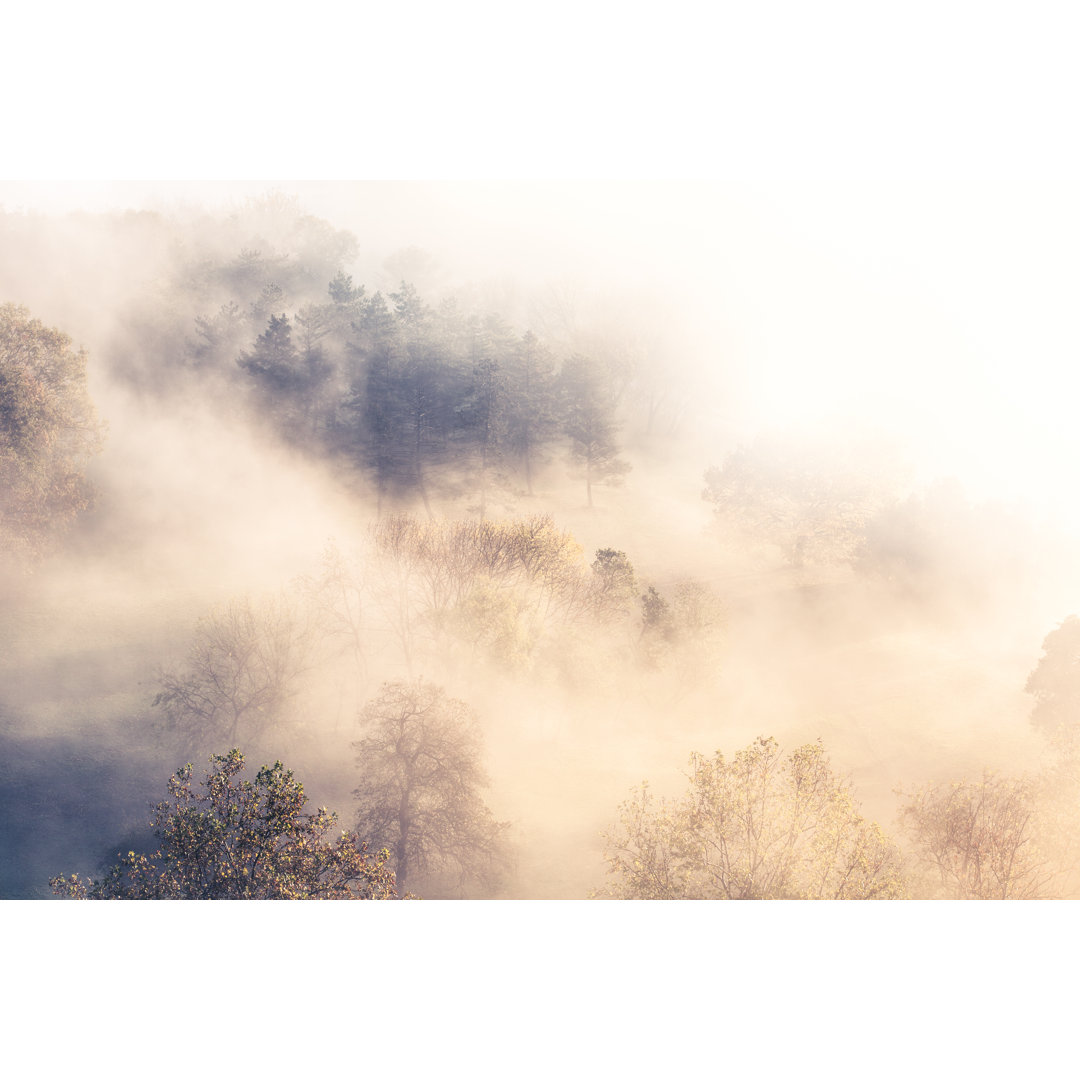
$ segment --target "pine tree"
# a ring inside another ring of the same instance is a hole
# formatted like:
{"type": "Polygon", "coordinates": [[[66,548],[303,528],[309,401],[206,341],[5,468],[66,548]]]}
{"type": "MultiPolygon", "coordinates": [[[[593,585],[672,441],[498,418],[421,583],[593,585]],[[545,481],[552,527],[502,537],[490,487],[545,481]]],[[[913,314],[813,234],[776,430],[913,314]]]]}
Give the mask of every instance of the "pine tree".
{"type": "Polygon", "coordinates": [[[602,365],[588,357],[576,354],[565,363],[559,379],[564,431],[571,439],[571,456],[583,469],[589,508],[593,507],[592,488],[594,484],[618,485],[632,466],[620,459],[617,438],[618,425],[615,416],[615,397],[602,365]]]}
{"type": "Polygon", "coordinates": [[[545,445],[551,442],[557,432],[556,383],[553,359],[550,352],[530,330],[519,341],[516,348],[508,353],[505,366],[507,382],[506,440],[508,451],[517,458],[523,471],[527,492],[532,496],[534,472],[542,457],[545,445]]]}

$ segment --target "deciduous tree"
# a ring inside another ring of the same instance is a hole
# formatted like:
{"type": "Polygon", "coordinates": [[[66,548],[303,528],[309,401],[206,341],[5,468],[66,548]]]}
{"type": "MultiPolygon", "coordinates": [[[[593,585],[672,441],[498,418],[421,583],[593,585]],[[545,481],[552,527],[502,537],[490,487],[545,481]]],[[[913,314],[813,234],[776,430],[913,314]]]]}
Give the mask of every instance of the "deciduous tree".
{"type": "Polygon", "coordinates": [[[874,514],[889,501],[882,484],[865,474],[864,463],[853,463],[844,448],[795,447],[764,442],[729,453],[722,466],[706,470],[703,498],[714,505],[718,523],[725,531],[741,537],[745,543],[774,546],[792,567],[851,563],[864,547],[866,526],[874,514]]]}
{"type": "Polygon", "coordinates": [[[619,825],[606,836],[605,858],[614,881],[604,892],[617,897],[639,899],[849,899],[896,898],[904,895],[899,853],[877,825],[862,818],[847,783],[833,773],[820,742],[803,745],[785,757],[774,738],[761,738],[728,761],[719,751],[711,759],[696,753],[690,759],[689,789],[684,797],[656,802],[645,783],[622,805],[619,825]]]}
{"type": "Polygon", "coordinates": [[[452,872],[462,886],[471,879],[489,889],[496,885],[507,858],[503,837],[508,824],[496,821],[478,792],[489,783],[480,761],[482,740],[474,718],[465,703],[447,696],[441,688],[420,681],[387,683],[360,715],[365,737],[354,743],[361,779],[355,793],[358,804],[357,829],[375,843],[389,849],[399,888],[404,891],[408,881],[422,874],[452,872]]]}
{"type": "Polygon", "coordinates": [[[86,353],[72,349],[71,339],[59,330],[47,328],[22,306],[0,304],[0,532],[8,549],[34,557],[90,503],[91,488],[85,476],[86,464],[101,449],[102,431],[86,389],[86,353]]]}
{"type": "Polygon", "coordinates": [[[302,607],[285,595],[259,602],[243,596],[199,619],[183,668],[162,673],[153,705],[162,709],[169,730],[190,748],[239,741],[257,743],[282,721],[286,704],[296,695],[301,676],[311,668],[324,628],[320,622],[326,613],[314,608],[302,607]]]}
{"type": "Polygon", "coordinates": [[[1032,899],[1053,896],[1058,872],[1042,846],[1035,785],[1027,779],[1005,777],[986,772],[980,780],[933,784],[906,795],[899,818],[914,842],[917,857],[931,875],[932,887],[945,896],[957,899],[1032,899]]]}
{"type": "Polygon", "coordinates": [[[81,880],[77,874],[49,881],[55,894],[78,899],[393,899],[397,893],[386,850],[373,853],[358,835],[340,831],[332,840],[337,817],[323,807],[313,814],[302,813],[307,800],[302,786],[280,762],[261,768],[253,781],[239,779],[245,760],[237,748],[227,754],[213,757],[201,793],[192,788],[192,765],[183,766],[168,782],[169,799],[156,807],[152,823],[160,845],[150,856],[129,850],[101,881],[81,880]]]}

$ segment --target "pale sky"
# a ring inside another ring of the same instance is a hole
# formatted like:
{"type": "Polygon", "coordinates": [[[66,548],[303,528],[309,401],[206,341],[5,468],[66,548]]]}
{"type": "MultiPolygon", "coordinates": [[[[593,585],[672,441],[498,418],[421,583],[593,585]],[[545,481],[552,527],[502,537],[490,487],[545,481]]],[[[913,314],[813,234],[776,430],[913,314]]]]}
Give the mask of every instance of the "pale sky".
{"type": "MultiPolygon", "coordinates": [[[[92,56],[76,36],[54,44],[54,61],[79,92],[65,95],[17,56],[6,78],[35,82],[38,92],[13,118],[7,145],[31,147],[5,163],[0,202],[7,206],[136,205],[190,191],[219,200],[267,185],[298,192],[304,205],[372,241],[429,247],[477,273],[608,275],[674,293],[701,334],[707,364],[737,352],[744,411],[763,425],[845,425],[852,418],[900,433],[936,470],[958,475],[973,491],[1061,504],[1080,456],[1075,414],[1080,236],[1076,36],[1068,5],[782,3],[718,5],[704,22],[698,5],[674,4],[640,19],[613,5],[552,5],[542,18],[509,20],[492,4],[416,9],[406,68],[377,49],[357,49],[348,18],[313,49],[295,48],[273,79],[253,85],[277,25],[215,10],[215,25],[249,35],[251,58],[229,55],[208,39],[198,8],[169,28],[161,53],[116,67],[127,46],[109,37],[92,56]],[[692,191],[525,186],[508,191],[491,181],[505,179],[694,177],[713,181],[692,191]],[[398,193],[359,187],[344,205],[340,187],[287,179],[299,175],[372,180],[406,177],[428,181],[398,193]],[[435,179],[487,179],[484,185],[433,185],[435,179]],[[195,78],[189,55],[215,57],[195,78]],[[91,182],[77,190],[41,179],[91,182]]],[[[404,30],[387,16],[366,13],[363,40],[404,30]]],[[[44,30],[47,16],[19,10],[26,33],[44,30]]]]}

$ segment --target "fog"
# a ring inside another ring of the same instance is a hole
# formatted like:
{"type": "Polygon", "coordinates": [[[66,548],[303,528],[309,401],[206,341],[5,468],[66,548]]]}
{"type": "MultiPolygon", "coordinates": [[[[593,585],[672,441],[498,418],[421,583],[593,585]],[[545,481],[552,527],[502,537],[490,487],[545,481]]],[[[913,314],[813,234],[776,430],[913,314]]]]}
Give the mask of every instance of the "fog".
{"type": "Polygon", "coordinates": [[[191,672],[201,637],[241,611],[263,637],[288,636],[290,667],[266,716],[239,744],[253,767],[279,756],[348,829],[354,826],[361,711],[387,681],[423,678],[469,706],[483,735],[484,796],[513,854],[496,883],[458,883],[435,871],[409,885],[426,897],[582,898],[605,885],[604,839],[630,789],[646,779],[662,797],[681,794],[690,752],[734,754],[764,734],[789,749],[819,739],[865,813],[899,841],[897,790],[1000,773],[1047,776],[1062,753],[1032,722],[1027,682],[1049,633],[1080,608],[1072,473],[1080,448],[1060,365],[1076,355],[1078,329],[1069,314],[1080,219],[1060,198],[936,185],[888,187],[601,180],[584,182],[327,182],[0,184],[0,295],[87,349],[89,393],[106,428],[103,450],[86,467],[95,500],[28,560],[5,554],[0,585],[3,897],[45,898],[55,874],[98,874],[129,836],[141,836],[175,768],[230,749],[225,733],[155,704],[169,677],[191,672]],[[438,394],[474,357],[454,314],[501,317],[494,353],[533,330],[560,373],[577,354],[600,362],[622,477],[597,471],[587,491],[568,419],[554,426],[527,472],[510,440],[489,453],[477,432],[474,383],[417,419],[411,458],[401,449],[404,397],[386,396],[388,414],[372,406],[376,354],[354,314],[305,347],[325,371],[307,397],[258,368],[258,339],[285,312],[297,345],[338,272],[386,299],[408,284],[445,325],[437,344],[449,357],[438,394]],[[485,568],[446,601],[431,582],[455,524],[489,522],[495,527],[543,516],[568,542],[564,584],[485,568]],[[612,601],[593,562],[603,549],[623,553],[634,571],[612,601]],[[428,547],[390,549],[377,530],[404,514],[428,547]],[[661,636],[641,599],[651,585],[672,612],[661,636]]]}

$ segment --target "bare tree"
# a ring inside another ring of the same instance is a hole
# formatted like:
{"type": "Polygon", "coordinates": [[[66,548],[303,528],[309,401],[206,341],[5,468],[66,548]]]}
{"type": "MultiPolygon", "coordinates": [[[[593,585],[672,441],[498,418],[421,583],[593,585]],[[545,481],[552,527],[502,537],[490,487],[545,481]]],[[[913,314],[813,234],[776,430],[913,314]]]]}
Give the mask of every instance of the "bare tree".
{"type": "Polygon", "coordinates": [[[365,736],[354,744],[361,778],[355,794],[358,804],[357,828],[376,847],[388,847],[401,894],[415,876],[447,871],[456,874],[460,887],[471,879],[489,890],[495,887],[508,859],[503,836],[508,824],[496,821],[478,793],[489,781],[480,763],[481,737],[472,713],[462,701],[447,697],[441,688],[420,681],[387,683],[360,715],[365,736]]]}
{"type": "Polygon", "coordinates": [[[152,703],[163,710],[169,728],[191,747],[222,743],[253,745],[283,721],[287,705],[298,691],[301,676],[313,667],[321,630],[310,614],[285,595],[257,603],[246,597],[234,600],[199,620],[183,668],[177,672],[163,671],[159,678],[160,689],[152,703]]]}

